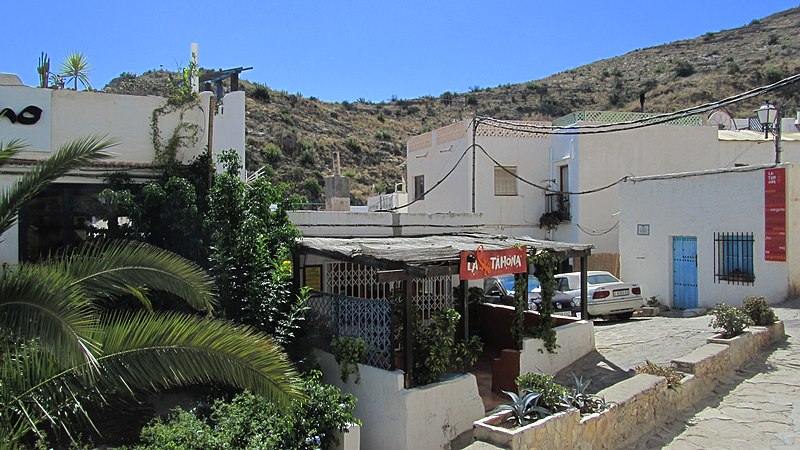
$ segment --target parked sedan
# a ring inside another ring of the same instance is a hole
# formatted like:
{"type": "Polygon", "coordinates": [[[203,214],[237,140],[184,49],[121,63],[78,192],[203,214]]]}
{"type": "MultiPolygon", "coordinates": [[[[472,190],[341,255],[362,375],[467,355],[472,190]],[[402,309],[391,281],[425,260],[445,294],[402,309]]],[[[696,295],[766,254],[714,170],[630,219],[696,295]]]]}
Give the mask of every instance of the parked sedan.
{"type": "MultiPolygon", "coordinates": [[[[643,298],[641,294],[641,288],[638,284],[623,282],[606,271],[588,271],[587,277],[588,287],[588,316],[612,316],[625,321],[630,318],[635,310],[643,307],[643,298]]],[[[558,291],[576,298],[580,303],[580,271],[555,275],[558,291]]]]}
{"type": "MultiPolygon", "coordinates": [[[[509,305],[513,305],[515,292],[514,279],[514,275],[502,275],[484,279],[484,301],[491,303],[497,303],[509,305]]],[[[554,312],[569,312],[571,313],[580,309],[580,298],[576,302],[573,296],[564,293],[556,292],[552,301],[554,312]]],[[[539,310],[541,303],[541,286],[539,281],[534,275],[528,275],[528,291],[527,295],[528,303],[528,309],[535,311],[539,310]]]]}

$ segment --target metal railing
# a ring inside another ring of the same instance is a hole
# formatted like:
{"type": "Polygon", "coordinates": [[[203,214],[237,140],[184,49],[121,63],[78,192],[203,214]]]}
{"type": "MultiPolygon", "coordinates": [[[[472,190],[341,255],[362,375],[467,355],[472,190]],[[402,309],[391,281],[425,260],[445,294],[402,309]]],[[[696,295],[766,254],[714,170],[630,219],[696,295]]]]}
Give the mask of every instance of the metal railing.
{"type": "Polygon", "coordinates": [[[714,274],[716,284],[725,281],[730,284],[753,285],[755,280],[753,261],[753,248],[754,240],[753,233],[742,233],[714,232],[715,261],[714,274]]]}

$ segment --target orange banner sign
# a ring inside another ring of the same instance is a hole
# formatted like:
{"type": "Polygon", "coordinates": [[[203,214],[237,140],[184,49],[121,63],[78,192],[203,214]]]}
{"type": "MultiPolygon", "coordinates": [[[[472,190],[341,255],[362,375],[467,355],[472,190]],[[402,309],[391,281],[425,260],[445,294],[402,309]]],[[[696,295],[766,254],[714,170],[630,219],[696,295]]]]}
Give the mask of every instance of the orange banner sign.
{"type": "Polygon", "coordinates": [[[474,251],[460,251],[460,267],[459,276],[460,280],[465,280],[480,279],[498,275],[520,273],[527,271],[527,261],[526,256],[527,250],[524,246],[520,248],[516,248],[500,250],[484,250],[480,247],[474,251]]]}

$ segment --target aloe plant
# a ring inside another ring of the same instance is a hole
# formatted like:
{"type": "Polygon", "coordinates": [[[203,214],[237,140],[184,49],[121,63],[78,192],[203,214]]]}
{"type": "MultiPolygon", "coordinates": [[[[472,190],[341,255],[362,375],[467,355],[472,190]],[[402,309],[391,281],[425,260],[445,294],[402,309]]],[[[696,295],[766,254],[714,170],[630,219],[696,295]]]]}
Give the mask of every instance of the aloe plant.
{"type": "Polygon", "coordinates": [[[511,398],[512,402],[509,404],[504,404],[497,407],[496,411],[500,412],[505,411],[511,411],[513,420],[515,420],[518,426],[522,426],[541,417],[545,417],[551,414],[551,411],[538,405],[541,394],[533,391],[523,390],[523,398],[513,392],[507,391],[502,391],[511,398]]]}

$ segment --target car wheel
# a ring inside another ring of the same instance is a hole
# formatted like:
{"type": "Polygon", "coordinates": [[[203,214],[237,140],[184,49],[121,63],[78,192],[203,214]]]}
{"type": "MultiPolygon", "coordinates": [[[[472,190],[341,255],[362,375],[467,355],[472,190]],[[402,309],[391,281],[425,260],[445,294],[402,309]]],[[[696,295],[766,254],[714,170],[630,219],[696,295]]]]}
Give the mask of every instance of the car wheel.
{"type": "Polygon", "coordinates": [[[633,312],[628,312],[624,313],[621,313],[616,315],[617,319],[621,320],[622,321],[626,321],[632,318],[633,314],[633,312]]]}

